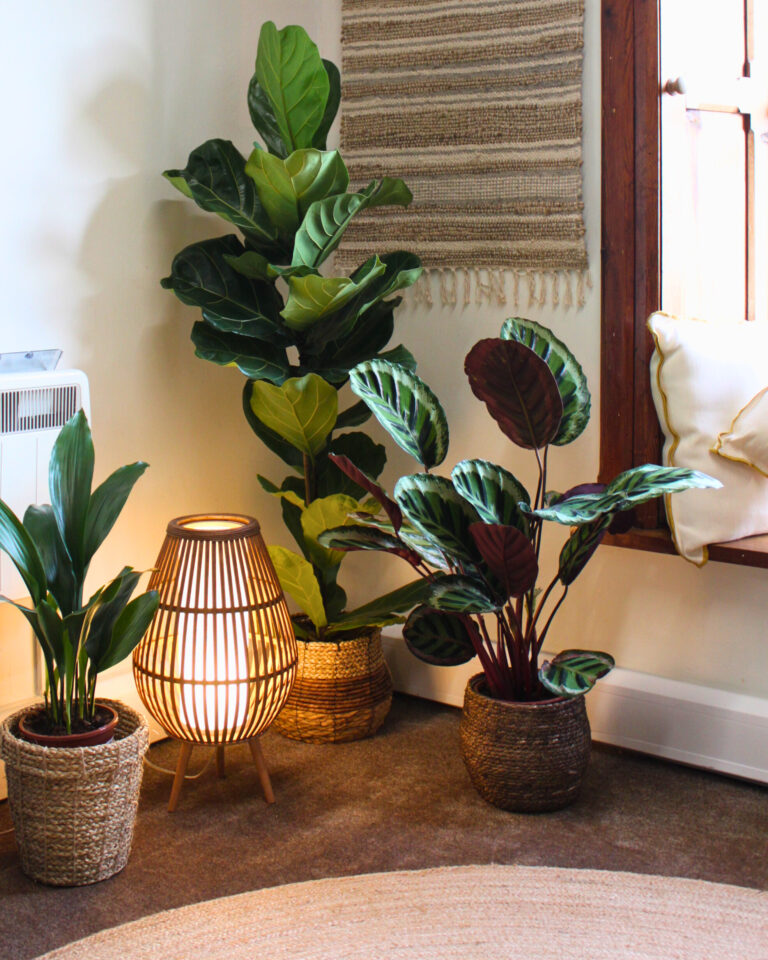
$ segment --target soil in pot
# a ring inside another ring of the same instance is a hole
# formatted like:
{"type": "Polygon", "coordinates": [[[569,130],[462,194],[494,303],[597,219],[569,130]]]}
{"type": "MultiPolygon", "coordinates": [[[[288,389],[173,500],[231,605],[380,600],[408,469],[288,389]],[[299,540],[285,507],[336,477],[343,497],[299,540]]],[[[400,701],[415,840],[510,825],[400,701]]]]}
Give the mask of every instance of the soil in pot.
{"type": "Polygon", "coordinates": [[[476,674],[467,684],[460,726],[462,754],[473,785],[484,799],[500,808],[520,812],[541,812],[561,809],[577,799],[588,763],[591,743],[590,729],[583,698],[558,698],[525,703],[497,700],[490,697],[483,674],[476,674]]]}
{"type": "Polygon", "coordinates": [[[103,744],[111,740],[118,722],[118,713],[106,704],[96,704],[94,716],[90,721],[78,717],[72,720],[72,733],[68,733],[65,726],[52,724],[44,707],[33,708],[19,719],[18,728],[19,734],[30,742],[49,747],[82,747],[103,744]]]}

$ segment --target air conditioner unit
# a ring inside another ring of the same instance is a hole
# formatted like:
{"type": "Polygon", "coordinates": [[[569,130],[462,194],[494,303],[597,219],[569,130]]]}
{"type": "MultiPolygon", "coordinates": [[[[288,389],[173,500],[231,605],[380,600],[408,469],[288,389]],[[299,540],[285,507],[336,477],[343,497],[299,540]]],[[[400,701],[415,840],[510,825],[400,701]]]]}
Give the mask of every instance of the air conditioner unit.
{"type": "MultiPolygon", "coordinates": [[[[20,518],[29,504],[50,503],[48,484],[48,466],[53,445],[63,425],[82,407],[90,420],[90,399],[87,376],[80,370],[47,371],[0,374],[0,496],[20,518]]],[[[0,593],[12,599],[18,599],[26,595],[25,584],[4,552],[0,557],[0,593]]]]}

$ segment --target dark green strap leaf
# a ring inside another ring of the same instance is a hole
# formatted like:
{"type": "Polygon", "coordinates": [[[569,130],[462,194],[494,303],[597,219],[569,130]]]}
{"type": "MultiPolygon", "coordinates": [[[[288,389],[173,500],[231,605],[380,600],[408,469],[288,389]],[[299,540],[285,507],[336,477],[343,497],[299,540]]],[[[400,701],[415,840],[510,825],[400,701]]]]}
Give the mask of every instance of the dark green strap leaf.
{"type": "Polygon", "coordinates": [[[510,318],[504,322],[501,332],[502,339],[515,340],[530,348],[545,361],[556,381],[563,405],[563,414],[558,431],[552,442],[557,445],[564,445],[571,442],[581,434],[589,421],[591,400],[586,378],[580,365],[567,346],[554,335],[551,330],[533,321],[520,318],[510,318]]]}
{"type": "Polygon", "coordinates": [[[354,393],[364,400],[382,425],[399,445],[427,468],[439,465],[447,454],[449,436],[447,419],[442,407],[431,389],[414,373],[400,366],[381,359],[366,361],[356,366],[350,373],[350,386],[354,393]]]}
{"type": "Polygon", "coordinates": [[[388,618],[392,615],[406,612],[418,605],[426,602],[432,591],[430,581],[423,579],[419,579],[382,596],[356,609],[339,616],[333,625],[336,630],[349,630],[377,624],[383,616],[388,618]]]}
{"type": "Polygon", "coordinates": [[[116,621],[111,635],[109,645],[100,658],[98,671],[104,671],[121,662],[130,655],[147,630],[159,604],[159,594],[155,589],[137,597],[125,606],[116,621]]]}
{"type": "Polygon", "coordinates": [[[394,497],[407,520],[418,529],[453,563],[457,564],[462,561],[473,563],[480,558],[469,529],[478,519],[477,513],[456,491],[449,479],[428,474],[414,474],[402,477],[397,481],[394,491],[394,497]]]}
{"type": "Polygon", "coordinates": [[[86,562],[89,562],[114,525],[126,502],[135,484],[149,466],[141,460],[117,469],[92,492],[88,508],[85,530],[85,550],[86,562]]]}
{"type": "Polygon", "coordinates": [[[255,380],[264,380],[280,385],[289,377],[290,367],[286,351],[283,347],[238,334],[225,332],[215,329],[205,322],[195,322],[191,332],[191,339],[195,346],[195,354],[200,358],[224,366],[236,365],[242,373],[255,380]]]}
{"type": "Polygon", "coordinates": [[[41,505],[30,505],[25,512],[23,523],[36,547],[45,569],[45,578],[49,590],[64,615],[72,613],[80,601],[77,595],[77,589],[72,570],[72,563],[62,540],[52,508],[48,503],[41,505]]]}
{"type": "Polygon", "coordinates": [[[590,691],[597,681],[611,671],[615,665],[613,657],[606,653],[573,649],[564,651],[550,661],[544,661],[539,670],[539,679],[548,690],[558,696],[573,697],[580,696],[590,691]]]}
{"type": "Polygon", "coordinates": [[[8,555],[21,576],[35,606],[43,600],[47,591],[47,579],[44,563],[36,547],[32,537],[7,504],[0,499],[0,549],[8,555]]]}
{"type": "Polygon", "coordinates": [[[86,525],[94,467],[94,449],[90,429],[84,413],[81,409],[62,428],[55,442],[49,463],[49,488],[52,506],[61,537],[72,561],[72,567],[75,580],[82,585],[89,558],[86,549],[86,525]]]}
{"type": "Polygon", "coordinates": [[[460,616],[445,613],[423,605],[411,612],[403,628],[403,635],[408,649],[419,659],[429,664],[444,666],[452,666],[466,663],[476,655],[470,634],[460,616]]]}

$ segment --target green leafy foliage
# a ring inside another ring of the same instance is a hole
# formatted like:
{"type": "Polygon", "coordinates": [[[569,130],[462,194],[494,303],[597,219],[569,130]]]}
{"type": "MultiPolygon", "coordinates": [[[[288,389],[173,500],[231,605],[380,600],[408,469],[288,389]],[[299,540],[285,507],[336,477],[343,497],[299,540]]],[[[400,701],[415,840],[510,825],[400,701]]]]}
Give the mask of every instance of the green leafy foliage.
{"type": "Polygon", "coordinates": [[[263,381],[255,381],[252,387],[251,404],[255,414],[263,424],[303,454],[313,458],[324,448],[327,439],[336,422],[337,412],[337,391],[317,374],[308,374],[300,378],[291,378],[279,386],[263,381]]]}
{"type": "Polygon", "coordinates": [[[324,277],[310,274],[302,277],[291,277],[288,281],[290,293],[285,306],[281,313],[286,325],[295,330],[304,330],[324,318],[341,310],[349,301],[358,296],[379,276],[385,272],[385,265],[375,256],[364,274],[354,279],[343,277],[324,277]]]}
{"type": "Polygon", "coordinates": [[[481,579],[462,575],[443,575],[433,582],[429,604],[437,609],[447,613],[476,614],[490,613],[500,609],[500,604],[481,579]]]}
{"type": "Polygon", "coordinates": [[[510,318],[504,322],[501,332],[501,339],[516,340],[533,350],[547,365],[554,376],[563,406],[562,418],[557,432],[552,441],[555,445],[564,445],[573,441],[582,433],[589,421],[591,400],[586,378],[580,365],[571,352],[549,329],[533,321],[520,318],[510,318]]]}
{"type": "Polygon", "coordinates": [[[271,343],[246,336],[221,331],[204,322],[198,322],[193,325],[191,336],[196,356],[223,366],[235,366],[248,377],[260,380],[266,380],[277,385],[283,384],[290,372],[290,366],[285,348],[271,343]]]}
{"type": "Polygon", "coordinates": [[[598,680],[611,671],[615,665],[613,657],[606,653],[571,649],[561,652],[551,661],[544,661],[539,671],[539,678],[546,689],[557,696],[572,697],[581,696],[590,690],[598,680]]]}
{"type": "Polygon", "coordinates": [[[463,560],[473,564],[479,556],[469,531],[470,525],[478,520],[477,512],[457,493],[450,481],[442,477],[425,474],[414,474],[401,477],[395,486],[394,497],[406,519],[423,534],[438,549],[442,551],[452,560],[463,560]]]}
{"type": "Polygon", "coordinates": [[[438,465],[444,460],[448,448],[449,436],[447,420],[442,407],[431,389],[413,372],[399,365],[380,359],[366,361],[357,365],[350,373],[350,386],[354,393],[362,399],[399,446],[428,468],[438,465]]]}
{"type": "Polygon", "coordinates": [[[410,614],[403,628],[403,635],[409,650],[419,659],[430,664],[445,666],[459,665],[467,662],[475,656],[476,652],[470,632],[464,620],[460,616],[439,611],[423,605],[414,609],[410,614]]]}
{"type": "Polygon", "coordinates": [[[268,551],[283,590],[290,595],[299,607],[309,618],[317,630],[321,629],[328,624],[320,588],[311,563],[288,549],[280,546],[270,545],[268,551]]]}
{"type": "Polygon", "coordinates": [[[526,516],[518,506],[522,502],[530,506],[530,498],[527,491],[514,475],[504,468],[485,460],[462,460],[453,469],[451,476],[454,488],[473,507],[484,522],[515,526],[527,536],[529,531],[529,524],[526,516]]]}

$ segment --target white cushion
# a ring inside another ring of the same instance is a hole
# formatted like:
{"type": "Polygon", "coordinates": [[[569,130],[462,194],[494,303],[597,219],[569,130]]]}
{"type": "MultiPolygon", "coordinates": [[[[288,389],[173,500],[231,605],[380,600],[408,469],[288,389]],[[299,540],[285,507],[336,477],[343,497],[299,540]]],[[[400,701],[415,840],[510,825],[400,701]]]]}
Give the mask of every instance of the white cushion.
{"type": "Polygon", "coordinates": [[[712,452],[719,435],[728,428],[736,416],[765,385],[768,378],[768,327],[743,321],[717,322],[678,318],[659,312],[652,315],[647,322],[656,346],[651,362],[651,383],[654,402],[665,437],[663,458],[666,465],[693,468],[707,473],[723,482],[722,489],[685,491],[665,498],[668,520],[677,549],[687,559],[701,566],[707,560],[706,544],[740,538],[768,531],[768,481],[756,470],[712,452]]]}
{"type": "Polygon", "coordinates": [[[718,436],[713,452],[728,460],[743,463],[758,471],[764,477],[768,477],[768,387],[764,387],[740,410],[728,429],[718,436]]]}

